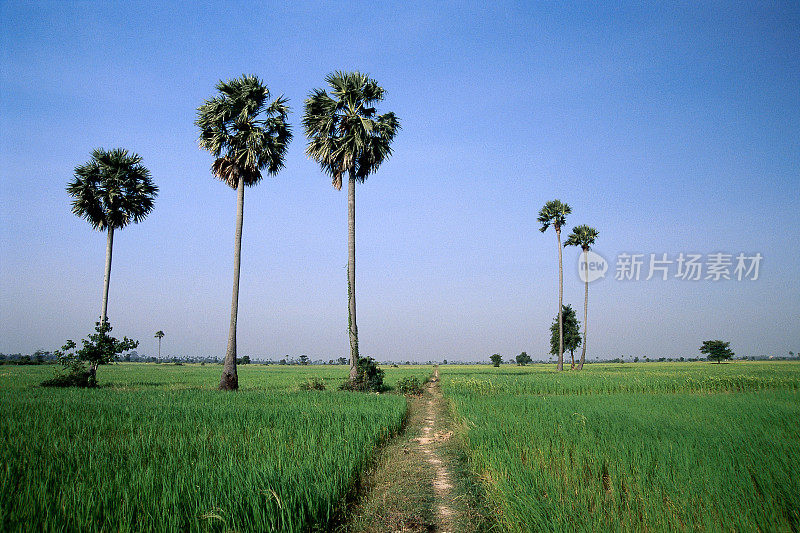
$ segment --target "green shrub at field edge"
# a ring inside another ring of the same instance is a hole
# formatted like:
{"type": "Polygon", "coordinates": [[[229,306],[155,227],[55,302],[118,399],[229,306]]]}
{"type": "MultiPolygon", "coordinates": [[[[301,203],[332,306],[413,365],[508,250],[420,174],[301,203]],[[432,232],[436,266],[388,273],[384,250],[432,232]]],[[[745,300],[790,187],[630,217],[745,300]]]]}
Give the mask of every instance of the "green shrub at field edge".
{"type": "Polygon", "coordinates": [[[313,390],[322,391],[326,390],[326,386],[324,380],[319,378],[310,378],[305,381],[300,383],[299,388],[305,391],[313,390]]]}
{"type": "Polygon", "coordinates": [[[356,368],[357,373],[355,379],[344,382],[341,386],[342,390],[366,392],[382,392],[385,390],[384,381],[384,372],[372,357],[367,356],[359,358],[356,368]]]}
{"type": "Polygon", "coordinates": [[[422,386],[419,379],[415,376],[411,376],[401,379],[397,382],[396,389],[404,394],[413,395],[421,395],[423,391],[422,386]]]}

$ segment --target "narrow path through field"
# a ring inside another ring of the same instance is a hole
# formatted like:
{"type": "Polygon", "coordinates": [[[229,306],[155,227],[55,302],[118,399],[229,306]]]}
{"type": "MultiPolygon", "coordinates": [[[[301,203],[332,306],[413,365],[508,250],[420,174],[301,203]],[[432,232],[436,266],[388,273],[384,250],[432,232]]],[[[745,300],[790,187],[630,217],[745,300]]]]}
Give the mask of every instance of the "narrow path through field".
{"type": "Polygon", "coordinates": [[[476,491],[465,465],[462,451],[454,438],[454,426],[447,403],[440,392],[437,368],[420,397],[409,397],[407,423],[404,432],[388,444],[380,453],[374,466],[365,476],[361,494],[350,513],[350,519],[342,530],[350,532],[474,532],[480,530],[484,520],[478,512],[476,491]]]}

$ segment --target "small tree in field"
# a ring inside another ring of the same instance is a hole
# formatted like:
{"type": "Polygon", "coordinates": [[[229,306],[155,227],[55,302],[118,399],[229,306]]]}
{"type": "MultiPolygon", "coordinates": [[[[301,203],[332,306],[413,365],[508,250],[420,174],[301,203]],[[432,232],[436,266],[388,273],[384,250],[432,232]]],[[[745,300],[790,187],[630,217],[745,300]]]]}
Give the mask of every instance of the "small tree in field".
{"type": "Polygon", "coordinates": [[[120,354],[138,347],[138,342],[125,337],[121,341],[107,334],[113,329],[107,319],[101,322],[96,323],[96,333],[89,335],[88,340],[82,340],[83,346],[79,349],[74,341],[70,340],[59,350],[55,352],[60,363],[69,371],[65,374],[41,383],[46,386],[73,386],[96,387],[96,373],[98,365],[112,363],[120,354]],[[88,371],[84,366],[84,362],[89,364],[88,371]]]}
{"type": "Polygon", "coordinates": [[[309,363],[309,359],[307,355],[304,354],[299,356],[299,364],[302,365],[308,365],[309,363]]]}
{"type": "Polygon", "coordinates": [[[376,361],[370,356],[358,358],[356,379],[345,381],[340,388],[343,390],[370,392],[382,392],[384,388],[383,380],[384,376],[383,370],[379,368],[376,361]]]}
{"type": "Polygon", "coordinates": [[[517,356],[516,357],[516,363],[520,366],[524,366],[532,362],[532,358],[524,351],[522,353],[517,356]]]}
{"type": "Polygon", "coordinates": [[[722,360],[726,360],[731,358],[735,355],[730,348],[730,343],[719,340],[710,340],[708,341],[704,341],[702,345],[699,349],[700,352],[706,355],[708,359],[721,363],[722,360]]]}
{"type": "Polygon", "coordinates": [[[502,357],[498,354],[493,354],[490,358],[491,361],[494,367],[498,367],[501,365],[502,361],[502,357]]]}
{"type": "MultiPolygon", "coordinates": [[[[563,306],[561,315],[563,319],[563,348],[571,353],[571,368],[575,369],[574,354],[574,350],[578,348],[581,344],[582,340],[580,332],[580,322],[577,320],[575,310],[568,304],[563,306]]],[[[551,335],[550,343],[551,347],[550,353],[556,356],[559,352],[559,316],[557,315],[550,327],[551,335]]]]}

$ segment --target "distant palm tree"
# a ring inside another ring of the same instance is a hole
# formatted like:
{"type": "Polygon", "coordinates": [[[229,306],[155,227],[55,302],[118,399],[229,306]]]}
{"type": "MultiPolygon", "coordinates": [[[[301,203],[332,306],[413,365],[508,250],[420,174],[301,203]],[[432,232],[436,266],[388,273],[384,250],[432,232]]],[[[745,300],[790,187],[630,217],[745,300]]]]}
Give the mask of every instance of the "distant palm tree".
{"type": "Polygon", "coordinates": [[[540,231],[545,232],[551,224],[556,231],[557,239],[559,266],[559,344],[557,370],[563,370],[564,334],[563,333],[563,271],[561,241],[560,239],[562,226],[566,223],[566,215],[571,214],[571,207],[557,199],[546,203],[540,211],[537,221],[542,224],[540,231]]]}
{"type": "Polygon", "coordinates": [[[573,228],[572,232],[565,241],[564,246],[580,246],[584,255],[585,277],[584,275],[585,287],[584,324],[584,331],[581,357],[577,369],[581,371],[585,362],[587,332],[588,324],[587,320],[588,316],[588,252],[595,242],[598,235],[597,230],[586,225],[582,225],[573,228]]]}
{"type": "Polygon", "coordinates": [[[160,360],[160,356],[161,340],[165,335],[163,331],[160,330],[155,333],[154,337],[159,339],[158,340],[158,356],[160,360]]]}
{"type": "Polygon", "coordinates": [[[234,262],[234,275],[229,335],[223,370],[219,388],[223,390],[238,390],[238,376],[236,366],[236,338],[244,198],[244,187],[256,185],[262,178],[262,169],[273,175],[283,167],[286,150],[292,136],[287,120],[289,109],[286,99],[281,96],[271,101],[269,89],[255,76],[243,75],[242,77],[217,84],[219,95],[206,101],[198,109],[196,124],[201,130],[199,141],[200,147],[211,152],[215,159],[211,168],[215,176],[237,191],[237,211],[234,262]],[[258,118],[263,113],[263,119],[258,118]]]}
{"type": "Polygon", "coordinates": [[[373,106],[384,99],[384,89],[379,86],[376,81],[358,72],[346,73],[337,71],[327,76],[326,81],[331,88],[331,97],[322,89],[315,89],[305,102],[305,112],[303,123],[309,141],[306,153],[320,164],[323,170],[332,177],[332,184],[337,190],[341,190],[343,175],[348,175],[348,296],[349,311],[348,330],[351,350],[350,365],[350,379],[356,379],[359,353],[356,314],[355,257],[355,181],[364,182],[392,153],[390,145],[400,127],[397,117],[391,112],[379,116],[373,106]]]}
{"type": "Polygon", "coordinates": [[[101,318],[100,324],[107,322],[107,310],[113,246],[114,230],[123,228],[129,224],[141,222],[152,211],[159,188],[153,183],[148,169],[141,165],[142,158],[136,154],[120,148],[109,151],[100,148],[93,150],[91,159],[85,164],[75,168],[73,181],[68,184],[67,191],[73,198],[71,211],[78,216],[87,220],[94,229],[107,232],[107,244],[101,318]]]}

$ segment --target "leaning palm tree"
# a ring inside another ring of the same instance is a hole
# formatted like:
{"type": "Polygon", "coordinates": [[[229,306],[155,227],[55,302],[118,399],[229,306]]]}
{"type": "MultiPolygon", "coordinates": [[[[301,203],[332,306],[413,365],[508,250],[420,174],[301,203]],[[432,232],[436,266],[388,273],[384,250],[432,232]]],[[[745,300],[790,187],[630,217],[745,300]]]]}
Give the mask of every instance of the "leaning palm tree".
{"type": "Polygon", "coordinates": [[[215,158],[211,167],[212,173],[226,184],[237,191],[237,211],[234,258],[234,274],[229,335],[223,370],[219,388],[223,390],[238,390],[238,378],[236,364],[236,338],[244,198],[244,187],[256,185],[262,179],[262,169],[273,175],[282,168],[288,144],[292,137],[287,120],[289,109],[286,99],[282,96],[270,101],[270,91],[256,76],[244,75],[242,77],[217,84],[218,95],[208,100],[198,108],[196,124],[201,129],[199,141],[200,148],[210,151],[215,158]]]}
{"type": "Polygon", "coordinates": [[[564,334],[563,333],[563,272],[561,242],[560,238],[561,234],[561,229],[566,221],[566,215],[570,214],[571,210],[570,206],[556,199],[546,203],[540,211],[538,217],[538,222],[542,224],[540,231],[545,232],[551,224],[556,231],[557,239],[559,266],[559,345],[557,369],[559,371],[563,370],[564,334]]]}
{"type": "Polygon", "coordinates": [[[104,282],[102,301],[101,324],[107,322],[107,310],[114,234],[115,230],[123,228],[129,224],[141,222],[152,211],[159,188],[152,182],[149,170],[142,165],[140,156],[120,148],[109,151],[100,148],[93,150],[91,159],[85,164],[75,168],[73,181],[68,184],[67,191],[73,198],[71,211],[76,215],[87,220],[94,229],[107,232],[107,243],[104,282]]]}
{"type": "Polygon", "coordinates": [[[165,335],[163,331],[160,330],[155,333],[154,337],[159,339],[158,340],[158,356],[160,360],[160,355],[161,349],[160,351],[161,345],[161,340],[165,335]]]}
{"type": "Polygon", "coordinates": [[[565,241],[564,246],[580,246],[584,255],[585,277],[584,275],[585,287],[584,320],[584,331],[581,355],[577,370],[581,370],[585,362],[587,330],[588,302],[588,285],[589,281],[588,270],[588,251],[595,242],[598,235],[597,230],[586,225],[582,225],[573,228],[572,232],[565,241]]]}
{"type": "Polygon", "coordinates": [[[309,140],[306,153],[320,164],[324,172],[331,176],[333,185],[337,190],[341,190],[343,176],[348,175],[348,332],[350,343],[350,379],[356,379],[358,356],[358,332],[356,318],[355,255],[355,181],[364,182],[392,153],[390,145],[400,127],[397,117],[391,112],[379,115],[373,106],[384,99],[384,89],[379,86],[376,81],[358,72],[346,73],[337,71],[327,76],[326,81],[331,88],[331,95],[320,89],[315,89],[305,102],[304,129],[309,140]]]}

